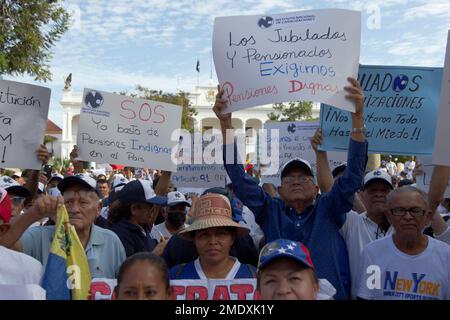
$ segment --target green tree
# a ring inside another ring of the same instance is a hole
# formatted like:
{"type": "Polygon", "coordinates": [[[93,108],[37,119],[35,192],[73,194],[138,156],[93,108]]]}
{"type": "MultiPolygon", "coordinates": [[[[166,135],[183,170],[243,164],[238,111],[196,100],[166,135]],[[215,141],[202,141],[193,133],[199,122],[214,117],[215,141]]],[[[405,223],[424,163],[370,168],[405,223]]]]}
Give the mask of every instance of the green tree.
{"type": "Polygon", "coordinates": [[[62,0],[0,0],[0,74],[9,74],[13,75],[26,74],[33,76],[38,80],[46,81],[51,79],[51,74],[48,63],[52,56],[50,49],[54,44],[67,30],[69,26],[69,15],[61,5],[62,0]]]}
{"type": "Polygon", "coordinates": [[[286,104],[278,103],[273,105],[273,109],[280,112],[282,114],[277,114],[273,112],[267,113],[269,120],[276,121],[291,121],[308,120],[312,120],[312,106],[313,106],[312,102],[302,101],[293,101],[295,102],[290,102],[286,104]]]}
{"type": "MultiPolygon", "coordinates": [[[[180,91],[175,94],[171,93],[167,93],[160,90],[155,90],[151,89],[138,85],[136,88],[137,93],[127,94],[133,97],[138,97],[144,99],[163,102],[178,105],[182,107],[182,115],[181,128],[194,132],[194,126],[191,120],[192,117],[197,115],[198,113],[194,107],[192,107],[190,102],[188,98],[188,92],[180,91]]],[[[121,92],[122,95],[126,93],[121,92]]]]}

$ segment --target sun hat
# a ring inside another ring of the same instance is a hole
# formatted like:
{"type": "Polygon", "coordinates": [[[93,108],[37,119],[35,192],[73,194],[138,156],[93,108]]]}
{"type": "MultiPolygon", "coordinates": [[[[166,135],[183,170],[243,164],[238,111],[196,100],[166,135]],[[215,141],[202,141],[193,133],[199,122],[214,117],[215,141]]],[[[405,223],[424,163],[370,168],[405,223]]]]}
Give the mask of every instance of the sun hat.
{"type": "Polygon", "coordinates": [[[188,227],[179,232],[180,237],[189,240],[193,240],[193,232],[215,227],[232,227],[236,228],[236,236],[239,237],[248,235],[250,230],[244,225],[234,222],[232,218],[232,211],[229,199],[225,195],[209,193],[211,194],[202,195],[194,204],[194,207],[191,214],[192,224],[188,227]]]}

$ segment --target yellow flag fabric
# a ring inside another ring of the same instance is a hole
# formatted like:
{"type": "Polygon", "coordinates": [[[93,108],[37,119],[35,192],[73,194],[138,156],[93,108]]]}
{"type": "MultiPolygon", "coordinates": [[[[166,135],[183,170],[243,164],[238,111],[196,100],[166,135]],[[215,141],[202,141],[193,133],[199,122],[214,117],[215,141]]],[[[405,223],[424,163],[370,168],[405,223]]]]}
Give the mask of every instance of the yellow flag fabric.
{"type": "Polygon", "coordinates": [[[90,271],[85,251],[81,243],[74,227],[70,223],[67,211],[64,204],[57,209],[57,218],[54,238],[51,246],[50,253],[58,256],[62,258],[66,261],[67,279],[67,285],[70,290],[71,288],[71,300],[85,300],[88,298],[91,279],[90,271]]]}

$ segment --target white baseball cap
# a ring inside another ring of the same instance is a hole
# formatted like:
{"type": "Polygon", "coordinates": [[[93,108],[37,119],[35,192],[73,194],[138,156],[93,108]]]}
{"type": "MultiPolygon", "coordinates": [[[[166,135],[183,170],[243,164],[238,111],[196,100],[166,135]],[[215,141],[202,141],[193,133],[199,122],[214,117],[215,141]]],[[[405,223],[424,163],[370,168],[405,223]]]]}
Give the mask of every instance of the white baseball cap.
{"type": "Polygon", "coordinates": [[[58,188],[61,192],[63,194],[66,189],[70,186],[77,184],[81,185],[93,190],[93,191],[97,192],[96,187],[96,180],[86,174],[79,173],[72,176],[69,176],[65,178],[58,184],[58,188]]]}
{"type": "Polygon", "coordinates": [[[18,195],[19,196],[27,198],[27,197],[31,196],[31,193],[26,187],[22,186],[17,182],[15,180],[8,176],[1,176],[0,179],[0,187],[4,189],[9,193],[14,193],[18,195]]]}
{"type": "Polygon", "coordinates": [[[388,186],[392,189],[393,189],[391,176],[386,172],[382,170],[377,169],[370,172],[365,175],[364,180],[364,188],[366,188],[369,183],[378,182],[382,182],[388,184],[388,186]]]}
{"type": "Polygon", "coordinates": [[[122,189],[129,181],[123,174],[116,174],[113,179],[111,187],[114,191],[118,191],[122,189]]]}
{"type": "Polygon", "coordinates": [[[281,170],[281,173],[280,177],[283,178],[289,170],[296,168],[302,169],[306,171],[307,174],[313,177],[315,177],[314,176],[311,165],[310,164],[307,160],[299,158],[295,158],[284,164],[284,165],[281,170]]]}
{"type": "Polygon", "coordinates": [[[167,196],[167,206],[171,207],[174,206],[181,204],[183,204],[190,207],[191,205],[186,199],[182,192],[176,191],[172,191],[174,192],[169,192],[167,196]]]}

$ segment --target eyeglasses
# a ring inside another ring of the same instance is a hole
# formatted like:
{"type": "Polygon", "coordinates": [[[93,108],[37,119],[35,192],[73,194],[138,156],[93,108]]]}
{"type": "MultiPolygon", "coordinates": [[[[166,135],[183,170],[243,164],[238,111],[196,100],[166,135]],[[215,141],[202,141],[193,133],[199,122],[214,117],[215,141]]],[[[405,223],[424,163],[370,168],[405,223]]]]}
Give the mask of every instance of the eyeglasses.
{"type": "Polygon", "coordinates": [[[305,176],[301,176],[297,177],[293,176],[287,176],[282,179],[282,181],[283,183],[290,184],[294,183],[295,181],[299,181],[300,183],[305,184],[311,180],[311,177],[305,176]]]}
{"type": "Polygon", "coordinates": [[[419,207],[405,208],[401,207],[397,207],[390,210],[393,216],[405,216],[406,214],[406,212],[408,212],[414,217],[420,217],[424,215],[426,211],[427,210],[424,210],[419,207]]]}

